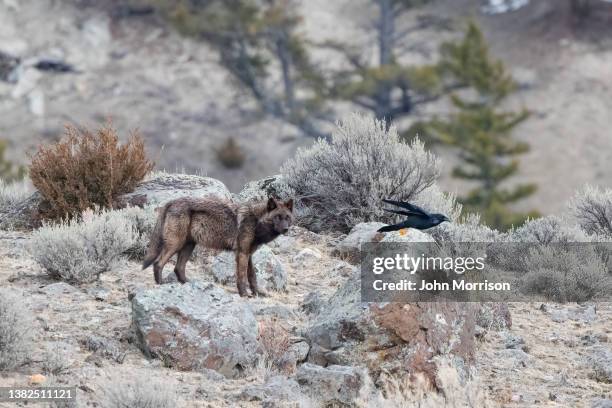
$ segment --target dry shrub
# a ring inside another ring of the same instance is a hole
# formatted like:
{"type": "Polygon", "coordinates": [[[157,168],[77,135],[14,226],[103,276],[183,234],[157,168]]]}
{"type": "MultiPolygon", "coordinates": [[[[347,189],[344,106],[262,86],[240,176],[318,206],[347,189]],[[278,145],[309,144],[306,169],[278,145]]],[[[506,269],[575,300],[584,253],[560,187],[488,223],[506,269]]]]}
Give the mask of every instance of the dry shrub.
{"type": "Polygon", "coordinates": [[[222,164],[227,168],[231,169],[236,168],[240,168],[244,163],[245,159],[245,155],[242,149],[233,138],[228,138],[224,144],[216,151],[217,157],[222,164]]]}
{"type": "Polygon", "coordinates": [[[570,205],[574,215],[576,217],[581,228],[589,234],[601,235],[603,236],[612,237],[612,189],[601,189],[597,187],[587,186],[584,190],[576,194],[570,205]]]}
{"type": "Polygon", "coordinates": [[[72,216],[92,207],[112,208],[115,198],[123,194],[133,191],[137,185],[153,167],[154,163],[147,158],[142,138],[136,132],[132,133],[127,143],[119,144],[117,133],[109,124],[95,132],[73,126],[67,126],[63,140],[48,146],[41,146],[32,159],[30,167],[30,177],[34,185],[48,202],[50,208],[45,216],[53,218],[72,216]]]}
{"type": "Polygon", "coordinates": [[[129,380],[124,380],[113,376],[102,383],[102,400],[100,404],[101,408],[172,408],[180,406],[177,402],[177,395],[167,383],[158,379],[151,377],[150,373],[138,372],[129,380]]]}
{"type": "Polygon", "coordinates": [[[283,371],[287,362],[286,359],[291,342],[288,330],[276,321],[271,319],[259,321],[258,340],[262,351],[262,355],[258,364],[263,366],[269,371],[283,371]]]}

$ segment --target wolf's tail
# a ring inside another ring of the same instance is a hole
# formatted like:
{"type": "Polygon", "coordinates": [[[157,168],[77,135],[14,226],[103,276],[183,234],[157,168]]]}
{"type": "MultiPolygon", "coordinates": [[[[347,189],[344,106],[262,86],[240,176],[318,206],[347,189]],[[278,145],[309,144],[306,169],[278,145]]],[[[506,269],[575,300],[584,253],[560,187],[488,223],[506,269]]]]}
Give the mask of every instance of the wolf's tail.
{"type": "Polygon", "coordinates": [[[163,206],[160,212],[155,226],[151,235],[150,241],[147,250],[143,263],[143,270],[147,268],[154,263],[160,254],[161,250],[163,246],[163,232],[166,215],[168,209],[171,203],[167,203],[167,204],[163,206]]]}

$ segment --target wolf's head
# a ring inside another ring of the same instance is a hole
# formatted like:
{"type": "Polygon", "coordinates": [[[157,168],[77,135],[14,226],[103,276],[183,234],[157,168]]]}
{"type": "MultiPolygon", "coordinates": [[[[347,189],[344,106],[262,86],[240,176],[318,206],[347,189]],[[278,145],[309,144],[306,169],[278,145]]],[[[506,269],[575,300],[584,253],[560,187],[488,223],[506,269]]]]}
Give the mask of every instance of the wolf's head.
{"type": "Polygon", "coordinates": [[[283,202],[271,197],[267,203],[267,213],[265,217],[265,222],[271,225],[274,231],[279,234],[283,234],[286,233],[293,222],[293,198],[283,202]]]}

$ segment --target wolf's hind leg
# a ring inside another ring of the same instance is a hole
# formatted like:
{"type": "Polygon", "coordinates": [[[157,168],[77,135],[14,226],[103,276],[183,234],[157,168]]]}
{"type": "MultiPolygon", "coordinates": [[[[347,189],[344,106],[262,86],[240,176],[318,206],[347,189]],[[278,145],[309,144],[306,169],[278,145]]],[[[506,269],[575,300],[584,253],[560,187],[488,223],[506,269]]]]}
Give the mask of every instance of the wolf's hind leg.
{"type": "Polygon", "coordinates": [[[176,244],[171,246],[164,246],[158,259],[154,264],[154,272],[155,280],[157,284],[162,284],[162,275],[163,269],[165,265],[174,254],[178,252],[180,248],[176,244]]]}
{"type": "Polygon", "coordinates": [[[190,242],[186,244],[179,252],[177,262],[174,271],[179,282],[182,283],[186,283],[187,281],[185,270],[186,268],[186,264],[190,257],[195,247],[195,243],[190,242]]]}
{"type": "Polygon", "coordinates": [[[259,290],[258,291],[257,281],[257,277],[253,266],[251,257],[249,257],[248,264],[247,275],[250,288],[252,292],[253,296],[258,296],[259,290]]]}

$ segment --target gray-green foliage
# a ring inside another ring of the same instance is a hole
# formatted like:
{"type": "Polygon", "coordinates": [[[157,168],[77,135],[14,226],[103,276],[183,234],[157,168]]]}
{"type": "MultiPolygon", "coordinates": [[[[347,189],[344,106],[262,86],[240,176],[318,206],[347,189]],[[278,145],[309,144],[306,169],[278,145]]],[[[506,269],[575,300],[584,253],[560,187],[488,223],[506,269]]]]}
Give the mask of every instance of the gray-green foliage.
{"type": "Polygon", "coordinates": [[[129,381],[117,379],[115,380],[107,380],[102,387],[102,395],[101,408],[173,408],[179,406],[177,403],[177,396],[167,383],[157,380],[151,379],[149,375],[142,375],[145,373],[136,373],[129,381]]]}
{"type": "Polygon", "coordinates": [[[89,211],[84,213],[81,220],[75,220],[63,221],[56,224],[46,224],[32,234],[30,245],[30,251],[33,257],[47,272],[52,277],[74,283],[92,282],[98,278],[101,273],[109,271],[127,253],[131,251],[138,253],[141,249],[143,237],[137,230],[136,223],[142,221],[141,217],[135,215],[133,208],[115,211],[89,211]]]}
{"type": "Polygon", "coordinates": [[[24,305],[23,296],[18,295],[14,290],[6,288],[0,288],[0,371],[8,371],[17,367],[28,360],[32,348],[33,330],[33,322],[30,313],[24,305]]]}
{"type": "Polygon", "coordinates": [[[310,211],[311,217],[301,221],[314,230],[334,230],[347,231],[359,222],[370,221],[390,222],[397,218],[382,210],[382,199],[389,198],[404,201],[419,201],[419,195],[424,197],[428,194],[436,199],[436,205],[448,199],[452,203],[444,203],[445,211],[455,208],[451,197],[446,197],[439,193],[429,191],[439,174],[438,158],[426,151],[421,141],[416,140],[409,144],[401,143],[395,126],[387,129],[386,122],[355,114],[338,123],[330,141],[320,140],[311,147],[299,150],[295,156],[283,165],[281,172],[288,186],[295,192],[296,196],[310,211]]]}
{"type": "Polygon", "coordinates": [[[602,189],[597,187],[587,186],[584,190],[578,193],[571,202],[570,206],[581,228],[589,234],[600,235],[612,237],[612,189],[602,189]]]}

